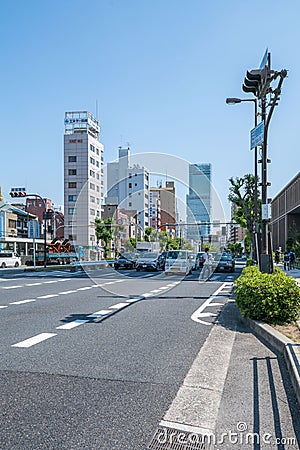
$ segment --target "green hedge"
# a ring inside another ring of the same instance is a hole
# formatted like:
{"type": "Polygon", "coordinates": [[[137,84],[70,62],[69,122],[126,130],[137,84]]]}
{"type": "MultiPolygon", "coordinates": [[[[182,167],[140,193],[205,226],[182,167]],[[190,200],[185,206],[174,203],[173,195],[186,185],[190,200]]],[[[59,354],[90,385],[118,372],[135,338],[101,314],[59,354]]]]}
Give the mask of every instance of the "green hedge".
{"type": "Polygon", "coordinates": [[[236,302],[242,314],[250,318],[263,321],[267,323],[279,324],[292,322],[299,319],[300,313],[300,289],[294,279],[287,276],[281,269],[275,268],[274,274],[265,274],[260,272],[256,266],[244,268],[241,276],[235,281],[236,289],[236,302]]]}

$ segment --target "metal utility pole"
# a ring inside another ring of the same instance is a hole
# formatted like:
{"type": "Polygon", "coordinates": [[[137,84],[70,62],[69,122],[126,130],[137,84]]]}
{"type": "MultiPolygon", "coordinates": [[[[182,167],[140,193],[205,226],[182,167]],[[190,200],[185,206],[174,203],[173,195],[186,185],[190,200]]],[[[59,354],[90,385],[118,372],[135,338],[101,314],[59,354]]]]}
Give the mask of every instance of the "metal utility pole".
{"type": "Polygon", "coordinates": [[[267,177],[267,165],[270,161],[267,156],[268,128],[274,109],[280,96],[283,80],[287,75],[287,71],[284,69],[279,72],[271,70],[271,55],[266,51],[259,69],[247,71],[243,86],[243,92],[250,92],[261,101],[261,112],[262,122],[253,130],[257,135],[260,140],[258,141],[262,146],[262,157],[260,161],[262,165],[261,170],[261,196],[262,200],[261,223],[261,238],[260,271],[267,273],[272,273],[272,254],[271,241],[269,237],[268,223],[270,218],[269,215],[269,209],[267,193],[267,189],[270,184],[267,177]],[[271,83],[279,76],[280,80],[276,88],[272,88],[271,83]],[[269,101],[267,104],[267,96],[270,95],[269,101]],[[264,134],[259,137],[259,132],[264,134]],[[259,127],[262,123],[263,127],[259,127]]]}

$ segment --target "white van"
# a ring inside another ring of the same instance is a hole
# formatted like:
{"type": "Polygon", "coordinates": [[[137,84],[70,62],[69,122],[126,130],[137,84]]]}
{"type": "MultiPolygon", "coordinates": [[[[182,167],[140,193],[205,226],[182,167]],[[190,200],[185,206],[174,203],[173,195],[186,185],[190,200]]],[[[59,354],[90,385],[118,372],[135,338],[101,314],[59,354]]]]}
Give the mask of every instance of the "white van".
{"type": "Polygon", "coordinates": [[[165,268],[165,275],[172,274],[182,274],[186,275],[191,273],[192,269],[192,263],[189,257],[189,252],[186,250],[171,250],[166,253],[165,268]]]}
{"type": "Polygon", "coordinates": [[[17,253],[10,251],[1,251],[0,254],[0,268],[13,267],[19,267],[21,264],[21,259],[17,253]]]}

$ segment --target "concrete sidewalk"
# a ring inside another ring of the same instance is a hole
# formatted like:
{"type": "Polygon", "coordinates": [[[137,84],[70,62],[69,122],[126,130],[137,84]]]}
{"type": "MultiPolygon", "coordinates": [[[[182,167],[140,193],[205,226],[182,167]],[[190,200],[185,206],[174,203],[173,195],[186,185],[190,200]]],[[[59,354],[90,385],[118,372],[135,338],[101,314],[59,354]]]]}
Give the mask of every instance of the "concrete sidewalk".
{"type": "MultiPolygon", "coordinates": [[[[287,338],[268,325],[242,317],[232,296],[221,312],[206,341],[188,372],[182,385],[147,447],[150,450],[192,450],[196,449],[211,450],[268,450],[273,447],[279,450],[295,450],[300,448],[300,345],[287,338]]],[[[300,270],[289,271],[288,275],[300,279],[300,270]]]]}

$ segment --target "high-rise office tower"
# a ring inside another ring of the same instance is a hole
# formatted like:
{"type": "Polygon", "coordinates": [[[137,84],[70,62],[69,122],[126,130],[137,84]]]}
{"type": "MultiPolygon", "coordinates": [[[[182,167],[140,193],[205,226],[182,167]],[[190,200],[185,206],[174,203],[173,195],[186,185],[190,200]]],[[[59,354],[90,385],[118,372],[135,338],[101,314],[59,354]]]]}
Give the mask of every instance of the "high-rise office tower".
{"type": "Polygon", "coordinates": [[[64,203],[65,225],[65,237],[71,240],[74,244],[82,246],[85,253],[85,257],[89,258],[92,256],[92,252],[96,251],[95,218],[101,216],[101,212],[103,176],[103,156],[104,146],[99,142],[100,132],[99,120],[89,112],[85,111],[65,112],[64,159],[64,203]]]}
{"type": "Polygon", "coordinates": [[[212,198],[211,189],[211,163],[206,164],[193,164],[189,165],[189,192],[187,195],[187,199],[186,203],[187,207],[187,238],[195,241],[199,241],[208,236],[211,229],[210,224],[205,224],[198,226],[191,226],[192,223],[207,222],[211,222],[211,196],[212,198]]]}

